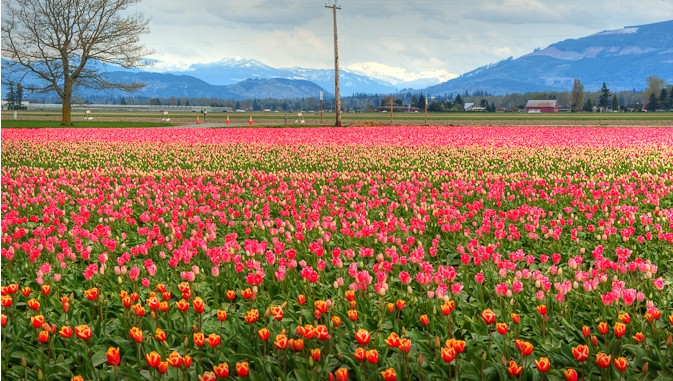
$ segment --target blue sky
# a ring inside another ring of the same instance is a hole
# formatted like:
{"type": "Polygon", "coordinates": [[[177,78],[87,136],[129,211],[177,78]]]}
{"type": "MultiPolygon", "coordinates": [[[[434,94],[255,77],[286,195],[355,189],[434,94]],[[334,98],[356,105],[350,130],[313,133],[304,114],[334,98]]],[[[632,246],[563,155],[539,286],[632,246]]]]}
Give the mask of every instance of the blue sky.
{"type": "MultiPolygon", "coordinates": [[[[673,2],[669,0],[646,0],[632,1],[610,0],[496,0],[492,1],[410,0],[368,1],[341,0],[337,3],[341,8],[338,13],[340,67],[409,79],[420,77],[440,77],[446,79],[511,56],[515,58],[558,41],[586,36],[601,31],[673,19],[673,2]]],[[[244,0],[143,0],[132,9],[149,16],[151,33],[142,38],[146,46],[156,52],[152,57],[165,63],[156,69],[182,67],[195,63],[207,63],[229,58],[254,59],[273,67],[333,68],[332,13],[321,0],[244,0]]]]}

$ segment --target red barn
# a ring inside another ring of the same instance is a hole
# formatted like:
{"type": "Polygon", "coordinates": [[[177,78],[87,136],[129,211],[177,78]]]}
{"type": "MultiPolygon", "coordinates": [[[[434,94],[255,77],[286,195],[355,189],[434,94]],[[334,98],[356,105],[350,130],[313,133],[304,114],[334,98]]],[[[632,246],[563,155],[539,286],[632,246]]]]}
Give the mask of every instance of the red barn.
{"type": "Polygon", "coordinates": [[[526,113],[539,113],[558,112],[558,104],[557,100],[529,100],[526,105],[526,113]]]}

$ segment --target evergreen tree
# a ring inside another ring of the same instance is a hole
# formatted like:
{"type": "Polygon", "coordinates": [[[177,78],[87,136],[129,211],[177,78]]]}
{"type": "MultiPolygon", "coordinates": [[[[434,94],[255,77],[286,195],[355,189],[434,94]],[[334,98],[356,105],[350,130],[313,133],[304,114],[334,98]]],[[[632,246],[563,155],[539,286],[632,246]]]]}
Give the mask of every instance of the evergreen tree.
{"type": "Polygon", "coordinates": [[[464,102],[460,94],[457,94],[454,100],[454,104],[462,106],[463,104],[464,106],[464,102]]]}
{"type": "Polygon", "coordinates": [[[670,103],[671,99],[668,95],[666,88],[662,88],[659,98],[659,104],[662,109],[667,110],[671,108],[671,104],[670,103]]]}
{"type": "Polygon", "coordinates": [[[415,102],[415,107],[416,107],[422,110],[425,110],[426,98],[424,95],[420,95],[416,103],[415,102]]]}
{"type": "Polygon", "coordinates": [[[15,86],[14,82],[9,82],[8,87],[9,87],[8,92],[6,98],[6,100],[8,104],[8,108],[9,110],[13,110],[15,108],[13,108],[16,102],[16,95],[15,86]]]}
{"type": "Polygon", "coordinates": [[[619,103],[616,95],[613,95],[612,102],[612,110],[615,111],[619,110],[619,103]]]}
{"type": "Polygon", "coordinates": [[[605,82],[604,81],[601,90],[601,94],[599,98],[599,104],[600,108],[604,111],[610,106],[610,95],[611,95],[609,90],[607,87],[605,82]]]}
{"type": "Polygon", "coordinates": [[[592,99],[587,99],[587,100],[583,108],[583,111],[588,112],[592,112],[593,110],[593,106],[591,100],[592,99]]]}

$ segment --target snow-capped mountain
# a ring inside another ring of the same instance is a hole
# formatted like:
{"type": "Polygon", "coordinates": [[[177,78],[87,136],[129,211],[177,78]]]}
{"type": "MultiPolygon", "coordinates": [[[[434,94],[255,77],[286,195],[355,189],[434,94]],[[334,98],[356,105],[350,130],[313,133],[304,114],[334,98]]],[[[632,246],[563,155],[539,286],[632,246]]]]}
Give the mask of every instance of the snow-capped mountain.
{"type": "Polygon", "coordinates": [[[598,91],[604,82],[613,91],[629,90],[634,89],[639,90],[645,88],[648,75],[662,78],[667,83],[673,83],[673,20],[659,23],[636,26],[630,26],[615,30],[605,31],[577,39],[570,39],[553,44],[546,48],[535,51],[516,59],[512,58],[476,69],[439,85],[428,88],[426,92],[435,94],[473,92],[479,90],[494,94],[521,93],[533,91],[570,91],[574,78],[579,78],[587,91],[598,91]]]}

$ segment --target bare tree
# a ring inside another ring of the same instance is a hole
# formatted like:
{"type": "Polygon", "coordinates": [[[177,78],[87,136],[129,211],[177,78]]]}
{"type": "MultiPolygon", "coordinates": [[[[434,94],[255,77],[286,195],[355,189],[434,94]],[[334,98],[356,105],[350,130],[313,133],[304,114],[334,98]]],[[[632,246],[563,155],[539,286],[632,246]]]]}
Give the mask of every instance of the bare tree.
{"type": "Polygon", "coordinates": [[[99,89],[117,89],[132,91],[144,86],[138,83],[113,83],[107,80],[101,65],[93,65],[94,61],[130,68],[142,66],[144,57],[151,54],[140,42],[140,36],[149,32],[148,19],[138,13],[130,14],[127,8],[141,0],[2,0],[2,57],[9,61],[3,69],[36,79],[36,83],[30,85],[31,90],[44,92],[55,91],[62,100],[62,125],[72,125],[71,104],[74,87],[85,87],[99,89]]]}
{"type": "Polygon", "coordinates": [[[581,83],[579,78],[575,78],[572,90],[571,97],[571,110],[574,112],[582,109],[584,101],[584,87],[581,83]]]}
{"type": "Polygon", "coordinates": [[[653,94],[656,98],[660,95],[661,91],[665,86],[665,82],[662,78],[654,76],[647,76],[647,82],[648,86],[644,90],[643,94],[643,98],[644,102],[650,102],[653,94]]]}

